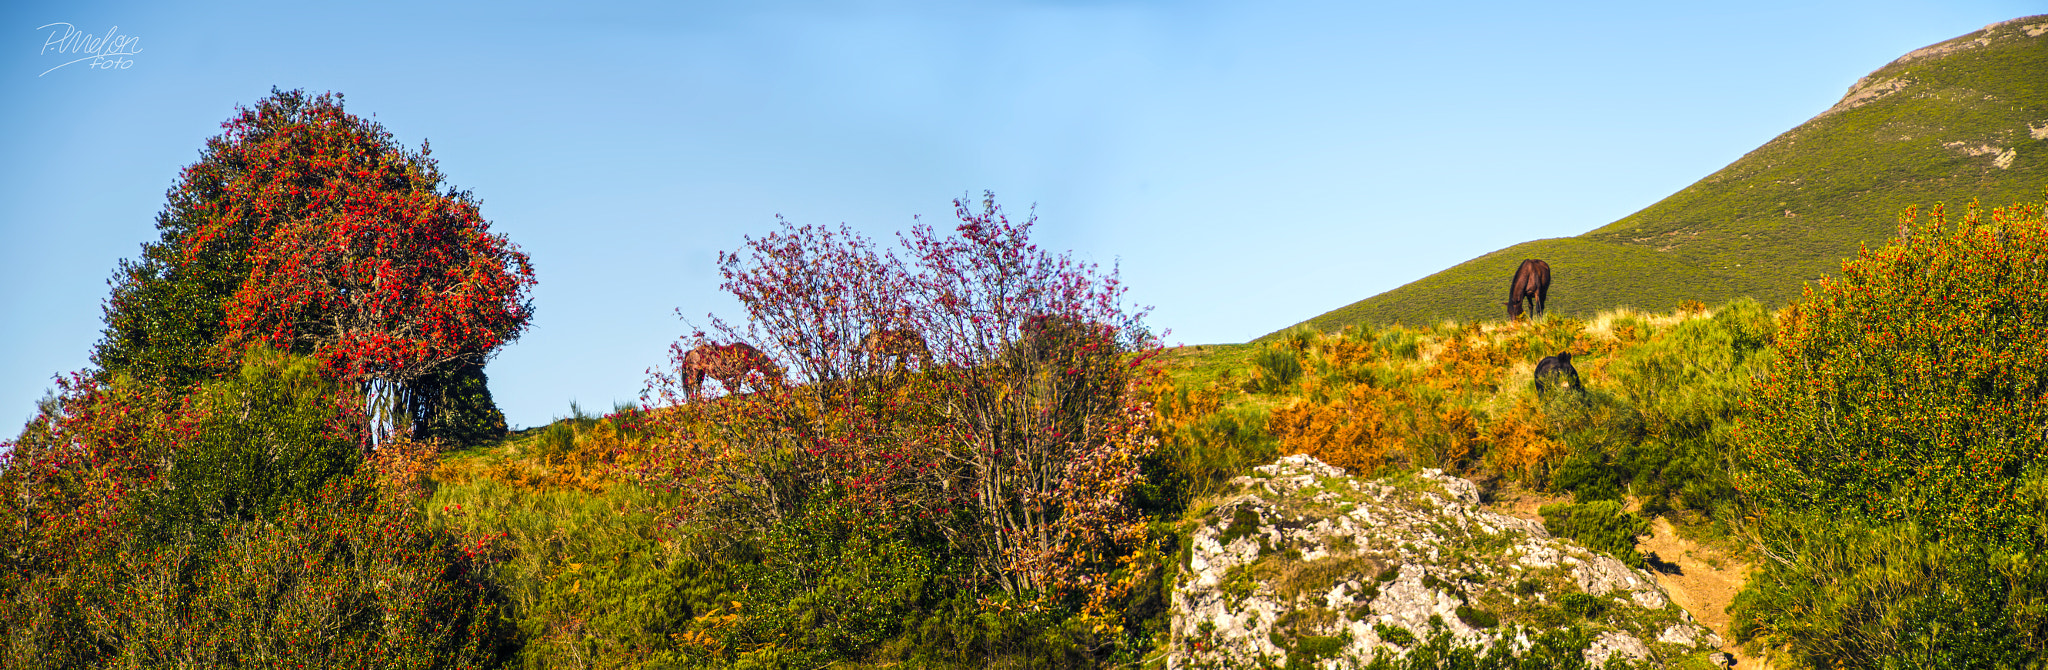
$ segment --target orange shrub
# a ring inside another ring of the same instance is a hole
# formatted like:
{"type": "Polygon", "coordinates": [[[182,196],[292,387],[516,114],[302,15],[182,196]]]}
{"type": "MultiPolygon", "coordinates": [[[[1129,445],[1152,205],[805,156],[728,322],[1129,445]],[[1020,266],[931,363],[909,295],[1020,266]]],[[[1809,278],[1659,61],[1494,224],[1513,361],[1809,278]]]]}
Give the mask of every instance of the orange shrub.
{"type": "Polygon", "coordinates": [[[1539,481],[1546,474],[1551,463],[1565,454],[1565,446],[1547,434],[1545,421],[1532,397],[1525,396],[1510,410],[1497,417],[1487,428],[1486,440],[1490,446],[1489,453],[1493,468],[1526,481],[1539,481]]]}
{"type": "Polygon", "coordinates": [[[1362,384],[1351,387],[1341,398],[1325,403],[1305,401],[1273,411],[1269,426],[1275,436],[1280,440],[1284,454],[1307,454],[1359,474],[1370,474],[1386,462],[1390,455],[1406,453],[1398,424],[1389,416],[1388,409],[1394,405],[1394,393],[1362,384]]]}

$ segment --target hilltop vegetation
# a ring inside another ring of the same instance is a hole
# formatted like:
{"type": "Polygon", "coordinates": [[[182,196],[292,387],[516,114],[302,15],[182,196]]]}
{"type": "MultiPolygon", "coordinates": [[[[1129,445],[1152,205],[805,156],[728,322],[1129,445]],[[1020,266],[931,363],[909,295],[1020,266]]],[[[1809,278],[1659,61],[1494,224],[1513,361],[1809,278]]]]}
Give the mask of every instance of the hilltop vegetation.
{"type": "Polygon", "coordinates": [[[2048,55],[2048,14],[2006,21],[1908,54],[1862,78],[1835,106],[1692,185],[1636,213],[1574,238],[1531,241],[1495,251],[1387,292],[1310,319],[1305,324],[1326,331],[1354,324],[1418,324],[1500,318],[1508,279],[1522,258],[1545,258],[1554,271],[1553,310],[1580,318],[1619,306],[1663,312],[1689,300],[1716,303],[1744,295],[1776,307],[1798,296],[1802,283],[1838,271],[1837,262],[1855,254],[1860,244],[1881,245],[1896,234],[1895,215],[1909,204],[1960,203],[1974,197],[1999,204],[2038,197],[2048,181],[2048,55]]]}
{"type": "MultiPolygon", "coordinates": [[[[1322,334],[1300,331],[1281,343],[1175,352],[1164,377],[1143,386],[1157,415],[1148,432],[1156,442],[1130,495],[1147,537],[1114,574],[1128,580],[1108,619],[1080,625],[1085,603],[1036,611],[953,585],[963,567],[941,538],[903,526],[845,526],[845,507],[808,511],[762,529],[735,518],[713,525],[730,545],[707,544],[707,536],[678,531],[694,487],[672,489],[673,470],[653,467],[672,449],[642,411],[625,406],[604,417],[577,413],[501,444],[444,455],[428,513],[449,532],[499,538],[500,574],[527,642],[516,662],[525,667],[725,667],[747,663],[780,668],[804,658],[929,667],[1091,667],[1117,658],[1161,660],[1174,642],[1165,635],[1165,593],[1199,509],[1228,479],[1288,453],[1310,453],[1364,475],[1438,466],[1503,486],[1579,494],[1548,512],[1559,533],[1614,552],[1604,529],[1661,513],[1711,535],[1730,501],[1726,439],[1741,385],[1764,361],[1771,316],[1751,301],[1662,316],[1619,311],[1587,323],[1563,318],[1535,324],[1476,324],[1322,334]],[[1584,404],[1571,396],[1536,399],[1527,378],[1535,360],[1566,346],[1586,353],[1580,370],[1591,390],[1584,404]],[[1626,496],[1641,504],[1633,512],[1612,504],[1626,496]]],[[[693,427],[731,413],[730,406],[681,407],[658,424],[693,427]]]]}
{"type": "MultiPolygon", "coordinates": [[[[917,224],[887,250],[848,229],[787,224],[718,258],[723,286],[746,312],[679,339],[641,402],[501,438],[480,362],[526,327],[527,258],[485,225],[471,200],[332,97],[280,92],[234,119],[173,192],[156,241],[118,274],[94,368],[69,377],[0,457],[0,665],[11,667],[817,668],[1166,667],[1203,643],[1169,628],[1166,614],[1200,526],[1256,513],[1222,505],[1230,479],[1294,453],[1398,485],[1426,467],[1461,476],[1459,500],[1533,494],[1546,530],[1637,567],[1669,566],[1637,543],[1654,519],[1748,555],[1758,567],[1734,608],[1735,637],[1795,668],[2039,668],[2048,654],[2048,245],[2047,201],[1992,209],[1907,208],[1890,243],[1863,251],[1780,310],[1753,298],[1539,318],[1293,328],[1253,344],[1163,351],[1114,273],[1038,248],[993,200],[957,201],[950,231],[917,224]],[[1539,359],[1569,351],[1580,383],[1539,392],[1531,382],[1539,359]]],[[[1514,622],[1557,624],[1529,646],[1458,649],[1443,635],[1375,627],[1382,640],[1412,648],[1403,669],[1543,667],[1585,659],[1605,604],[1586,594],[1544,603],[1533,585],[1509,597],[1514,622]]],[[[1296,619],[1268,641],[1296,668],[1351,642],[1296,619]]],[[[1555,256],[1660,263],[1684,254],[1579,239],[1542,241],[1555,256]]],[[[1301,558],[1246,543],[1257,556],[1226,590],[1301,558]]],[[[1400,581],[1326,563],[1327,571],[1293,585],[1400,581]]],[[[1495,628],[1500,607],[1468,605],[1447,613],[1474,630],[1495,628]]],[[[1877,86],[1842,118],[1914,88],[1877,86]]],[[[1685,619],[1657,606],[1655,624],[1685,619]]]]}
{"type": "MultiPolygon", "coordinates": [[[[1775,313],[1748,299],[1653,314],[1617,309],[1592,318],[1290,331],[1268,343],[1187,348],[1165,354],[1166,375],[1146,383],[1155,448],[1143,457],[1129,500],[1146,521],[1145,538],[1113,574],[1126,579],[1112,620],[1076,627],[1081,609],[1017,610],[930,579],[949,572],[946,545],[933,536],[845,525],[844,507],[800,513],[713,554],[662,520],[684,506],[647,465],[661,450],[628,408],[604,418],[577,415],[502,445],[444,457],[432,513],[450,532],[503,537],[501,575],[528,643],[518,658],[526,667],[728,665],[745,659],[774,667],[831,656],[854,666],[1090,666],[1140,657],[1152,668],[1187,643],[1164,634],[1162,605],[1193,530],[1227,493],[1226,481],[1287,454],[1308,454],[1362,476],[1389,476],[1434,466],[1476,480],[1493,493],[1534,492],[1563,498],[1539,510],[1551,533],[1652,569],[1676,558],[1641,551],[1636,542],[1659,516],[1706,542],[1756,548],[1761,569],[1740,599],[1733,634],[1793,667],[1879,667],[1901,658],[1927,658],[1940,667],[2024,667],[2038,656],[2048,610],[2035,586],[2048,570],[2035,517],[2048,501],[2037,463],[2048,404],[2039,394],[2048,247],[2037,204],[1914,222],[1912,238],[1859,259],[1843,281],[1823,284],[1791,310],[1775,313]],[[1530,378],[1536,361],[1559,351],[1571,351],[1585,390],[1537,395],[1530,378]],[[883,584],[829,598],[793,584],[883,584]],[[1816,432],[1816,421],[1850,421],[1853,433],[1816,432]],[[1911,281],[1929,267],[1951,280],[1931,285],[1911,281]],[[1932,301],[1946,306],[1925,316],[1899,306],[1932,301]],[[1972,356],[1930,358],[1935,351],[1968,351],[1972,356]],[[1894,431],[1901,419],[1930,430],[1894,431]]],[[[1414,667],[1463,667],[1473,659],[1439,649],[1414,667]]]]}

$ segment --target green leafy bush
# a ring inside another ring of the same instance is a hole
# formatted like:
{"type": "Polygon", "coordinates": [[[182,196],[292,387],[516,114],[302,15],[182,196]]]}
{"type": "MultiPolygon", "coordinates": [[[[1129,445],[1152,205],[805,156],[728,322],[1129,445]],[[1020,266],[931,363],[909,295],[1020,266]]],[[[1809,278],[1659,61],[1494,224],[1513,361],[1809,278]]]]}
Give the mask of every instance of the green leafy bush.
{"type": "Polygon", "coordinates": [[[1586,619],[1596,619],[1605,614],[1607,607],[1606,601],[1594,596],[1581,592],[1574,592],[1562,596],[1559,601],[1561,609],[1574,616],[1586,619]]]}
{"type": "Polygon", "coordinates": [[[487,541],[427,530],[413,488],[402,484],[408,441],[389,441],[366,461],[360,397],[320,378],[307,358],[252,349],[237,376],[201,385],[186,397],[121,377],[102,384],[81,378],[12,444],[0,481],[13,494],[0,499],[9,521],[0,525],[0,574],[0,667],[253,667],[291,662],[313,667],[481,668],[495,666],[516,643],[492,579],[487,541]]]}
{"type": "Polygon", "coordinates": [[[481,364],[464,363],[451,366],[447,369],[427,374],[412,383],[410,396],[415,402],[415,439],[438,440],[444,448],[457,449],[479,445],[502,439],[508,431],[502,411],[496,406],[488,387],[488,379],[481,364]]]}
{"type": "Polygon", "coordinates": [[[1546,530],[1557,536],[1571,539],[1590,549],[1612,555],[1633,567],[1642,568],[1646,558],[1636,550],[1636,537],[1651,534],[1650,523],[1624,509],[1621,503],[1611,500],[1597,500],[1591,502],[1576,504],[1558,503],[1540,508],[1546,530]]]}
{"type": "Polygon", "coordinates": [[[1777,343],[1784,360],[1758,389],[1755,419],[1745,424],[1743,489],[1767,508],[1920,523],[1935,534],[1960,533],[1994,538],[2026,533],[2040,521],[2018,510],[2017,476],[2048,457],[2048,309],[2048,232],[2043,226],[2041,204],[1984,212],[1971,208],[1960,221],[1949,221],[1937,207],[1930,221],[1919,222],[1910,210],[1904,220],[1911,234],[1844,263],[1841,279],[1822,279],[1786,312],[1777,343]]]}
{"type": "Polygon", "coordinates": [[[1628,491],[1642,499],[1646,513],[1685,508],[1710,512],[1735,497],[1728,458],[1733,451],[1732,428],[1758,379],[1773,359],[1771,340],[1775,327],[1770,313],[1754,300],[1741,299],[1716,307],[1712,318],[1683,321],[1639,346],[1624,350],[1610,369],[1626,402],[1641,415],[1643,438],[1614,454],[1612,466],[1625,474],[1628,491]]]}
{"type": "Polygon", "coordinates": [[[815,496],[802,512],[773,526],[735,571],[735,584],[748,617],[728,634],[734,646],[742,648],[769,645],[790,647],[809,663],[859,659],[876,646],[900,633],[904,625],[951,593],[943,577],[959,567],[947,565],[942,540],[907,519],[894,518],[839,491],[815,496]]]}
{"type": "Polygon", "coordinates": [[[1737,611],[1742,638],[1783,651],[1791,663],[1816,667],[2039,667],[2048,643],[2048,566],[2043,565],[2048,486],[2043,484],[2048,426],[2048,237],[2039,203],[1983,213],[1972,204],[1960,221],[1949,221],[1938,205],[1925,223],[1910,208],[1902,220],[1909,234],[1844,263],[1842,278],[1817,282],[1784,314],[1777,341],[1784,359],[1758,391],[1754,418],[1745,422],[1738,483],[1758,504],[1756,529],[1765,563],[1740,596],[1737,611]]]}
{"type": "Polygon", "coordinates": [[[321,377],[318,362],[309,358],[288,356],[263,347],[247,352],[238,375],[205,385],[191,397],[194,425],[188,437],[170,453],[170,465],[140,502],[139,521],[151,529],[156,540],[207,543],[218,538],[221,525],[272,518],[290,501],[306,500],[329,484],[354,473],[362,461],[361,436],[347,422],[354,420],[335,384],[321,377]]]}
{"type": "Polygon", "coordinates": [[[1483,629],[1493,628],[1499,625],[1499,620],[1498,616],[1488,611],[1461,604],[1456,609],[1455,613],[1462,622],[1474,628],[1483,629]]]}
{"type": "Polygon", "coordinates": [[[1247,390],[1256,393],[1276,393],[1288,388],[1304,373],[1299,354],[1300,349],[1283,342],[1261,346],[1251,357],[1254,365],[1252,377],[1247,383],[1247,390]]]}
{"type": "MultiPolygon", "coordinates": [[[[2026,543],[1991,543],[1937,534],[1915,523],[1871,524],[1857,519],[1814,515],[1772,515],[1758,528],[1768,554],[1731,608],[1739,641],[1764,643],[1780,649],[1779,663],[1788,667],[1839,668],[1883,668],[1904,665],[1934,668],[2038,668],[2048,644],[2048,560],[2048,529],[2037,528],[2026,543]]],[[[2038,477],[2029,484],[2037,501],[2048,501],[2048,486],[2038,477]]],[[[2048,512],[2048,504],[2036,503],[2037,513],[2048,512]]]]}
{"type": "Polygon", "coordinates": [[[1555,490],[1574,492],[1579,501],[1620,500],[1634,474],[1623,456],[1642,442],[1644,431],[1641,415],[1624,400],[1600,388],[1583,393],[1554,393],[1541,402],[1551,430],[1568,448],[1568,455],[1555,466],[1548,484],[1555,490]]]}

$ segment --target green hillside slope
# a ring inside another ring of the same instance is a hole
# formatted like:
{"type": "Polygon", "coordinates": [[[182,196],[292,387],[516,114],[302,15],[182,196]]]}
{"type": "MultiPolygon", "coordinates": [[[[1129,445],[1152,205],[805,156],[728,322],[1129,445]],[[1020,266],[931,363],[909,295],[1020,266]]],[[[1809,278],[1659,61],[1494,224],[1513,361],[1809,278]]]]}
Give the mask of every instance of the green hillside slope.
{"type": "Polygon", "coordinates": [[[1558,314],[1585,315],[1620,305],[1665,311],[1690,298],[1711,304],[1746,294],[1774,306],[1796,296],[1803,282],[1833,271],[1864,242],[1879,243],[1896,233],[1896,214],[1906,206],[1981,197],[1987,206],[2040,198],[2048,180],[2048,14],[2011,20],[1906,55],[1863,78],[1835,106],[1685,189],[1623,219],[1577,237],[1531,241],[1496,251],[1395,289],[1308,320],[1308,325],[1327,330],[1362,322],[1376,325],[1503,318],[1508,279],[1523,258],[1543,258],[1554,268],[1549,308],[1558,314]]]}
{"type": "Polygon", "coordinates": [[[1322,330],[1335,330],[1352,323],[1430,325],[1449,319],[1464,321],[1505,318],[1508,282],[1523,258],[1541,258],[1551,265],[1553,287],[1545,306],[1553,313],[1588,313],[1613,306],[1674,305],[1687,297],[1703,295],[1734,295],[1736,283],[1730,276],[1691,265],[1687,260],[1648,248],[1576,238],[1553,238],[1522,243],[1497,251],[1379,295],[1316,317],[1307,323],[1322,330]],[[1658,291],[1646,290],[1644,276],[1684,277],[1684,283],[1674,283],[1658,291]]]}

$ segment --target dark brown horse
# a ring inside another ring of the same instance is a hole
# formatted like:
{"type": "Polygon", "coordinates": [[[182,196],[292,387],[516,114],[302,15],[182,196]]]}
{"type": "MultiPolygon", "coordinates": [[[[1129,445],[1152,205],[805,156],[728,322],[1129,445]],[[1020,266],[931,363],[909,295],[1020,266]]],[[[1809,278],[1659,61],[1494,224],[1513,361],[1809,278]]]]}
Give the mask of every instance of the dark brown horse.
{"type": "Polygon", "coordinates": [[[750,385],[755,391],[766,390],[764,383],[779,386],[783,383],[783,371],[759,350],[745,343],[735,343],[725,345],[709,344],[698,346],[685,354],[680,364],[680,376],[688,399],[693,402],[698,398],[703,380],[707,377],[717,379],[729,393],[738,393],[742,384],[750,385]]]}
{"type": "Polygon", "coordinates": [[[1533,301],[1533,311],[1535,316],[1539,318],[1543,315],[1550,281],[1550,267],[1544,260],[1529,259],[1522,261],[1511,281],[1509,300],[1505,303],[1510,319],[1520,319],[1524,311],[1524,301],[1533,301]]]}
{"type": "Polygon", "coordinates": [[[1584,395],[1583,386],[1575,369],[1571,364],[1571,353],[1561,352],[1556,355],[1544,358],[1537,364],[1534,374],[1534,384],[1540,399],[1553,387],[1570,389],[1584,395]]]}
{"type": "Polygon", "coordinates": [[[860,350],[869,365],[875,367],[888,366],[892,369],[914,367],[920,364],[930,366],[931,357],[924,339],[912,329],[884,329],[870,332],[861,339],[860,350]]]}

